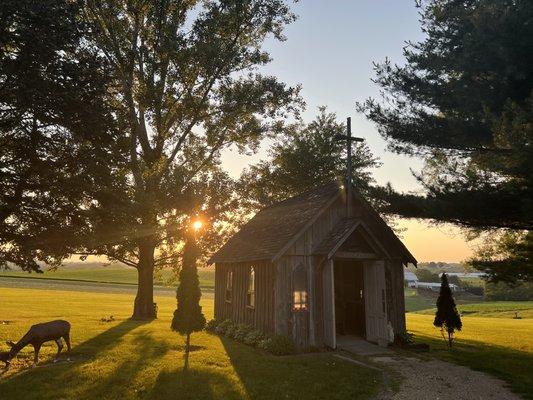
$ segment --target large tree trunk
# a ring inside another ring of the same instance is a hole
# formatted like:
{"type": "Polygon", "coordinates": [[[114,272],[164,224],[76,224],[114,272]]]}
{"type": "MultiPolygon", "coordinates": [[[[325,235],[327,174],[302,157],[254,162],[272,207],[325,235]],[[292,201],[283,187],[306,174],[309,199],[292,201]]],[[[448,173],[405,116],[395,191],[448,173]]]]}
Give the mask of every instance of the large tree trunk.
{"type": "Polygon", "coordinates": [[[156,315],[153,298],[154,257],[155,247],[149,240],[139,243],[138,283],[137,294],[135,299],[134,308],[132,319],[141,320],[151,320],[156,318],[156,315]]]}

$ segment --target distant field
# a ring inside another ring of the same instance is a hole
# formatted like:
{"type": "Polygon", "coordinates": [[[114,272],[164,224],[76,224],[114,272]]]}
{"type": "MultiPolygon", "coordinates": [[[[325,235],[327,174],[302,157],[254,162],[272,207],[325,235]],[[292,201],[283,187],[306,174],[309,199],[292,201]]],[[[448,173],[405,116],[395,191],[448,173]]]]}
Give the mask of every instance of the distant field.
{"type": "MultiPolygon", "coordinates": [[[[419,293],[416,289],[411,289],[407,288],[404,290],[405,298],[405,302],[406,312],[416,312],[435,308],[438,293],[430,294],[423,294],[419,293]]],[[[478,303],[483,300],[479,297],[475,296],[461,297],[456,297],[456,304],[460,305],[464,305],[474,303],[478,303]]]]}
{"type": "MultiPolygon", "coordinates": [[[[267,355],[248,346],[204,332],[193,333],[189,374],[183,373],[183,337],[170,330],[170,321],[176,305],[174,297],[158,297],[159,319],[149,323],[129,321],[134,295],[0,288],[0,351],[6,350],[5,340],[20,338],[30,326],[36,322],[60,318],[68,319],[72,324],[73,350],[68,361],[52,364],[51,359],[55,351],[55,345],[47,344],[42,348],[42,364],[36,368],[30,368],[32,353],[30,348],[23,349],[8,372],[0,375],[0,399],[5,400],[51,400],[66,399],[89,400],[95,399],[146,400],[243,400],[304,399],[361,400],[375,398],[381,385],[381,374],[374,370],[341,360],[329,354],[278,357],[267,355]],[[112,315],[116,320],[110,323],[101,322],[101,318],[112,315]]],[[[213,315],[213,300],[203,299],[201,304],[208,319],[213,315]]]]}
{"type": "MultiPolygon", "coordinates": [[[[462,316],[475,317],[480,317],[503,318],[510,319],[514,318],[517,313],[520,318],[527,319],[533,318],[533,301],[512,302],[510,301],[497,301],[493,302],[487,302],[471,304],[459,304],[457,307],[462,316]]],[[[434,309],[427,309],[425,310],[417,311],[418,314],[434,315],[434,309]]]]}
{"type": "MultiPolygon", "coordinates": [[[[9,276],[21,278],[67,280],[123,284],[137,284],[137,271],[131,268],[112,266],[108,267],[104,266],[92,266],[89,268],[64,266],[55,271],[46,271],[42,274],[38,273],[29,273],[22,271],[0,271],[0,276],[9,276]]],[[[199,273],[200,285],[203,289],[214,289],[214,269],[201,268],[198,272],[199,273]]],[[[155,285],[162,286],[175,286],[176,282],[173,272],[169,270],[164,270],[157,273],[154,280],[155,285]]]]}

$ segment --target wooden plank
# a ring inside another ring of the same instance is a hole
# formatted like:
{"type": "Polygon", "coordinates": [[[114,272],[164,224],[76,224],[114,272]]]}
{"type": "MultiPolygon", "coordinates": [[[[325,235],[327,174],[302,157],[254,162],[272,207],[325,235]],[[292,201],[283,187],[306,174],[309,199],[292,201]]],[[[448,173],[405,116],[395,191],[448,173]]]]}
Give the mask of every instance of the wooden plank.
{"type": "Polygon", "coordinates": [[[324,344],[332,349],[336,348],[335,312],[334,293],[334,275],[333,260],[328,260],[323,270],[323,285],[324,323],[324,344]]]}
{"type": "Polygon", "coordinates": [[[365,262],[364,271],[365,301],[366,329],[366,340],[374,342],[386,346],[388,341],[386,302],[385,271],[385,261],[383,260],[365,262]]]}

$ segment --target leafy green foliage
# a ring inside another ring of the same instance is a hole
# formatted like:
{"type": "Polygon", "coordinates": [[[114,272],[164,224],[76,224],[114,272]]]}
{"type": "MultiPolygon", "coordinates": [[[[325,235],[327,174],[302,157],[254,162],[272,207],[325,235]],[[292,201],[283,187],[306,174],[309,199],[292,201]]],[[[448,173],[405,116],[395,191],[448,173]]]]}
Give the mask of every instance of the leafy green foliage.
{"type": "MultiPolygon", "coordinates": [[[[109,185],[113,170],[123,168],[124,163],[114,150],[120,147],[120,142],[113,127],[111,109],[105,98],[109,81],[104,72],[105,65],[96,50],[83,41],[88,26],[80,19],[81,3],[61,0],[17,1],[7,0],[0,3],[0,269],[14,263],[27,271],[39,271],[39,261],[56,267],[70,253],[79,249],[79,241],[87,232],[86,210],[90,202],[99,198],[100,188],[109,185]]],[[[118,180],[104,194],[116,202],[115,193],[123,194],[124,188],[118,180]]]]}
{"type": "Polygon", "coordinates": [[[437,308],[433,325],[442,329],[442,331],[447,333],[448,337],[448,344],[451,349],[452,346],[454,332],[458,330],[459,332],[462,328],[462,323],[461,318],[457,310],[455,302],[453,298],[452,292],[449,286],[447,276],[446,274],[442,274],[442,281],[439,296],[436,303],[437,308]]]}
{"type": "Polygon", "coordinates": [[[216,329],[219,323],[219,321],[215,319],[208,320],[205,326],[205,330],[209,332],[215,332],[216,329]]]}
{"type": "MultiPolygon", "coordinates": [[[[287,198],[311,189],[319,185],[335,180],[343,182],[346,172],[346,143],[335,139],[336,134],[345,134],[346,129],[344,124],[338,122],[335,113],[328,113],[325,108],[321,107],[315,120],[308,124],[299,123],[288,126],[280,137],[270,148],[269,159],[260,162],[250,167],[242,174],[239,187],[248,208],[255,211],[287,198]]],[[[353,150],[353,182],[362,193],[366,194],[372,181],[370,169],[379,166],[378,162],[364,143],[356,143],[353,150]]]]}
{"type": "Polygon", "coordinates": [[[259,347],[264,350],[274,355],[279,355],[277,356],[295,354],[295,346],[293,341],[289,338],[283,335],[276,335],[260,342],[259,347]]]}
{"type": "Polygon", "coordinates": [[[69,254],[102,255],[138,269],[139,282],[133,317],[141,319],[153,318],[153,277],[155,269],[173,266],[178,272],[182,262],[182,249],[191,215],[201,215],[208,227],[199,244],[206,250],[212,250],[228,232],[237,203],[233,181],[220,167],[220,154],[223,149],[234,144],[240,151],[255,151],[263,139],[279,134],[289,116],[297,115],[301,104],[298,87],[289,87],[271,76],[262,76],[257,70],[271,59],[261,47],[268,36],[283,41],[283,28],[295,19],[288,6],[283,0],[125,2],[116,0],[75,2],[65,0],[27,1],[2,1],[0,29],[2,60],[0,67],[2,118],[0,127],[2,147],[13,149],[2,161],[0,172],[9,175],[2,183],[1,223],[10,222],[0,246],[6,255],[1,260],[28,264],[28,269],[38,269],[35,258],[53,262],[69,254]],[[39,162],[26,166],[28,157],[33,152],[49,162],[39,162]],[[36,122],[42,132],[34,144],[30,140],[36,122]],[[27,182],[26,176],[39,177],[39,182],[27,182]],[[59,240],[69,238],[68,247],[59,240]]]}
{"type": "MultiPolygon", "coordinates": [[[[429,0],[420,2],[422,29],[426,35],[423,41],[409,44],[403,49],[407,62],[404,66],[394,65],[388,60],[375,66],[376,76],[375,81],[382,89],[384,96],[383,103],[371,98],[357,107],[374,123],[393,151],[422,155],[426,161],[424,169],[415,175],[425,191],[425,195],[398,194],[389,186],[375,192],[388,204],[383,210],[407,217],[424,218],[453,223],[477,232],[501,230],[520,234],[533,230],[533,114],[533,26],[530,22],[533,15],[533,3],[527,0],[511,1],[487,0],[429,0]]],[[[507,260],[495,253],[489,257],[472,260],[471,264],[491,273],[491,279],[508,281],[532,279],[533,268],[530,248],[528,258],[510,256],[507,260]]]]}
{"type": "Polygon", "coordinates": [[[496,301],[533,301],[533,283],[529,282],[526,282],[512,286],[510,286],[502,281],[498,283],[487,283],[485,286],[485,295],[487,300],[496,301]]]}
{"type": "Polygon", "coordinates": [[[261,341],[265,338],[265,336],[261,331],[257,330],[252,330],[246,335],[244,339],[244,343],[250,346],[257,347],[261,341]]]}
{"type": "Polygon", "coordinates": [[[234,323],[230,320],[224,320],[217,325],[215,329],[215,332],[220,335],[225,335],[229,327],[233,328],[234,323]]]}
{"type": "Polygon", "coordinates": [[[415,273],[420,282],[440,282],[440,278],[438,274],[430,271],[431,270],[420,268],[419,268],[415,270],[415,273]]]}

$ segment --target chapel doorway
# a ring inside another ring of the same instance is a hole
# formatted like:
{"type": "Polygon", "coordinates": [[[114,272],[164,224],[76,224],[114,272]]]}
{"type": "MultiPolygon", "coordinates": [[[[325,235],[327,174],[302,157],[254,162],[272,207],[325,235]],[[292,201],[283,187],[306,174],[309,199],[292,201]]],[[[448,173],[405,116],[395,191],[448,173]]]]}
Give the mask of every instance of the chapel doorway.
{"type": "Polygon", "coordinates": [[[364,287],[364,266],[362,262],[351,260],[334,260],[334,288],[335,310],[335,326],[337,335],[355,335],[364,338],[366,335],[365,312],[365,304],[364,300],[365,296],[364,287]]]}

